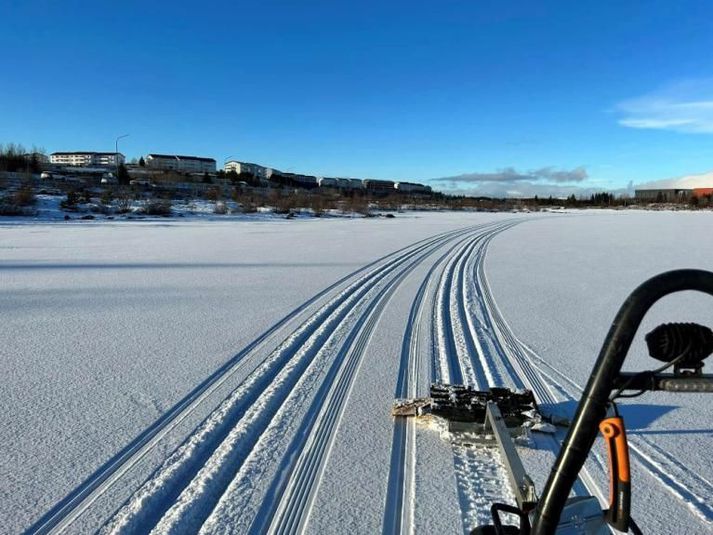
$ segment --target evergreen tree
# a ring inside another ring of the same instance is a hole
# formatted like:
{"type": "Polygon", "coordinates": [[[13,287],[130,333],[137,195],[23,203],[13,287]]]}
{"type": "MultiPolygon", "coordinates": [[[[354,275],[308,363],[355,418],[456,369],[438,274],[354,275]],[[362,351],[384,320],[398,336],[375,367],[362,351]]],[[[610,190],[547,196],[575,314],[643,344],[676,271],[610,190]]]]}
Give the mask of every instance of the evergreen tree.
{"type": "Polygon", "coordinates": [[[121,163],[118,168],[118,174],[117,179],[120,184],[124,185],[128,185],[130,181],[130,177],[127,169],[125,165],[121,163]]]}

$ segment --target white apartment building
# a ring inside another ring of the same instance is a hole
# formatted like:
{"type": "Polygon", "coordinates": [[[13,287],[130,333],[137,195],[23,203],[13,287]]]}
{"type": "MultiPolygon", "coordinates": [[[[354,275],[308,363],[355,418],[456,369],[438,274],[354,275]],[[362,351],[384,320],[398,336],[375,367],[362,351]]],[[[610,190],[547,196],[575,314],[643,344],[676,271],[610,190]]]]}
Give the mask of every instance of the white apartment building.
{"type": "Polygon", "coordinates": [[[268,168],[257,164],[231,160],[224,165],[224,169],[225,173],[233,171],[238,174],[245,173],[256,177],[260,179],[268,179],[268,168]]]}
{"type": "Polygon", "coordinates": [[[150,169],[161,170],[171,170],[184,173],[214,173],[216,170],[216,161],[211,158],[207,158],[191,156],[156,154],[148,154],[145,159],[146,167],[150,169]]]}
{"type": "Polygon", "coordinates": [[[50,163],[60,165],[79,167],[90,167],[94,166],[103,167],[114,167],[125,162],[124,154],[111,152],[55,152],[50,155],[50,163]]]}

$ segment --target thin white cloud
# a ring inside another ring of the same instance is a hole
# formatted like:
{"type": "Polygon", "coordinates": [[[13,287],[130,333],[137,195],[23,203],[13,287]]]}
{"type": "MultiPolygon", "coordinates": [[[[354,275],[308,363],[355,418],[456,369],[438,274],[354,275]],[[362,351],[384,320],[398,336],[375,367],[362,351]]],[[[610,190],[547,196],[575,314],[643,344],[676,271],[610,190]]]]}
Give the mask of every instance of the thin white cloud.
{"type": "Polygon", "coordinates": [[[579,198],[589,198],[592,194],[608,191],[618,195],[633,195],[633,184],[629,183],[625,188],[611,189],[595,179],[591,180],[585,167],[581,166],[569,170],[546,167],[531,171],[520,172],[511,167],[493,172],[470,173],[432,180],[442,184],[440,189],[449,194],[501,198],[532,198],[533,196],[563,198],[573,195],[579,198]]]}
{"type": "Polygon", "coordinates": [[[668,85],[648,94],[621,102],[616,107],[616,111],[621,114],[618,124],[631,128],[665,130],[687,133],[713,133],[713,78],[687,80],[668,85]]]}
{"type": "Polygon", "coordinates": [[[636,189],[689,189],[705,187],[713,187],[713,170],[708,172],[652,181],[641,183],[636,185],[636,189]]]}
{"type": "Polygon", "coordinates": [[[437,182],[447,182],[456,184],[471,183],[503,183],[514,184],[520,182],[537,182],[541,181],[559,183],[582,182],[588,178],[588,174],[585,167],[581,166],[570,170],[559,170],[551,166],[547,166],[539,169],[521,172],[512,167],[501,169],[494,172],[476,172],[446,177],[432,179],[437,182]]]}

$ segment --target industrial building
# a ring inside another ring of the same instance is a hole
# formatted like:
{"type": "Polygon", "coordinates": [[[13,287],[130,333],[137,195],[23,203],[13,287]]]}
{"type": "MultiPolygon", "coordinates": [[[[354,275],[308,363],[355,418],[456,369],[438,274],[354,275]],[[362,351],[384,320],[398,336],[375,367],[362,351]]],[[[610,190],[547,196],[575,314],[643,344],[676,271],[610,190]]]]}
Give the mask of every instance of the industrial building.
{"type": "Polygon", "coordinates": [[[123,154],[115,152],[95,152],[88,151],[84,152],[55,152],[50,155],[50,164],[78,167],[114,167],[124,163],[125,159],[123,154]]]}
{"type": "Polygon", "coordinates": [[[183,173],[212,173],[216,172],[216,163],[215,159],[202,157],[178,155],[152,154],[148,154],[145,159],[146,167],[155,170],[170,170],[183,173]]]}
{"type": "Polygon", "coordinates": [[[713,187],[707,187],[705,188],[694,188],[692,191],[692,195],[695,197],[713,196],[713,187]]]}

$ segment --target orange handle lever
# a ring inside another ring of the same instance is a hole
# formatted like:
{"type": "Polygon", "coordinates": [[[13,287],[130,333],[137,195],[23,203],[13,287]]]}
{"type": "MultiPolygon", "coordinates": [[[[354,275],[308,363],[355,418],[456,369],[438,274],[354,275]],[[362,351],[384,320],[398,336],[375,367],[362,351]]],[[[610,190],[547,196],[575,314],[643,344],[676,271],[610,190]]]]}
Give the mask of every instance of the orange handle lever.
{"type": "Polygon", "coordinates": [[[610,503],[606,516],[608,523],[617,529],[624,532],[628,531],[630,519],[630,509],[631,493],[630,470],[628,444],[623,419],[617,416],[602,420],[599,427],[607,445],[610,477],[610,503]]]}

